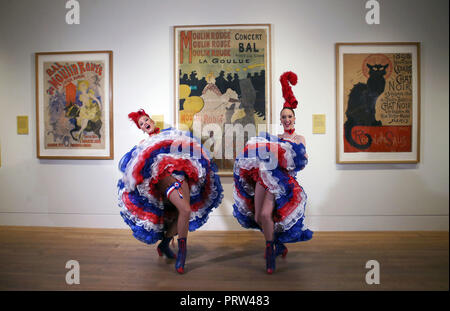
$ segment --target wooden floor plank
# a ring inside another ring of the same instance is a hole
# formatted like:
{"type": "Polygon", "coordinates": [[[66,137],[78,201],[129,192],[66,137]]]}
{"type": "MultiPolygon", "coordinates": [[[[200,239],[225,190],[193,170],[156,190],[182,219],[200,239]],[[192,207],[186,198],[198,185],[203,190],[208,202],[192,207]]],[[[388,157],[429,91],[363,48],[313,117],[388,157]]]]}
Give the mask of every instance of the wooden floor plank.
{"type": "Polygon", "coordinates": [[[0,290],[239,290],[345,290],[449,290],[449,247],[448,232],[316,232],[312,241],[288,244],[289,252],[286,259],[277,258],[277,270],[272,276],[264,273],[265,263],[263,258],[264,240],[260,232],[252,231],[225,232],[221,231],[201,231],[190,233],[188,240],[188,255],[185,275],[178,275],[174,269],[174,262],[158,257],[155,245],[147,245],[134,239],[129,230],[117,229],[52,228],[46,227],[0,227],[0,290]],[[66,285],[66,262],[71,259],[78,260],[81,268],[81,285],[66,285]],[[380,285],[369,285],[365,283],[366,262],[373,259],[380,263],[380,285]]]}

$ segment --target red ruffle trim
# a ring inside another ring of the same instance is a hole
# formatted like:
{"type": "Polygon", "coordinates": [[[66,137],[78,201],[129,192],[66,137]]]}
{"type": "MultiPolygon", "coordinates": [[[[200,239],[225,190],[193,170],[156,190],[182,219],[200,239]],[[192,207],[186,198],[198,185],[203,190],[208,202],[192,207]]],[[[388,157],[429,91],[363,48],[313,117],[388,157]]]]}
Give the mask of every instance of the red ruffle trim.
{"type": "Polygon", "coordinates": [[[237,190],[237,193],[240,198],[244,201],[244,203],[249,210],[253,213],[255,213],[254,204],[254,198],[250,199],[244,196],[237,190]]]}
{"type": "MultiPolygon", "coordinates": [[[[136,182],[136,185],[142,183],[143,177],[141,173],[142,169],[145,165],[147,160],[153,152],[161,148],[169,146],[175,141],[173,140],[164,140],[149,147],[142,152],[139,156],[137,163],[133,169],[132,175],[136,182]]],[[[188,147],[201,152],[201,153],[205,159],[208,159],[208,166],[209,164],[209,160],[206,155],[202,148],[195,142],[190,142],[189,145],[183,141],[180,145],[183,149],[188,147]]]]}
{"type": "Polygon", "coordinates": [[[191,205],[191,210],[195,212],[199,210],[204,204],[205,202],[208,198],[212,191],[211,178],[208,176],[206,176],[206,182],[204,188],[204,189],[201,193],[201,200],[191,205]]]}
{"type": "Polygon", "coordinates": [[[161,193],[160,192],[157,186],[158,182],[167,176],[171,175],[175,171],[182,171],[186,174],[189,184],[198,182],[198,172],[196,168],[192,165],[189,159],[175,159],[171,157],[164,157],[159,163],[156,176],[152,176],[150,187],[150,193],[161,200],[165,194],[161,193]]]}
{"type": "Polygon", "coordinates": [[[293,184],[293,192],[291,200],[281,208],[276,210],[275,213],[274,217],[274,221],[278,222],[283,220],[293,212],[300,204],[302,200],[301,194],[303,190],[302,188],[295,179],[291,176],[289,178],[289,184],[293,184]]]}
{"type": "MultiPolygon", "coordinates": [[[[293,185],[293,192],[291,200],[281,208],[275,210],[273,218],[275,222],[279,222],[283,220],[288,216],[298,207],[302,200],[301,194],[303,190],[296,180],[290,175],[288,183],[293,185]]],[[[239,171],[239,176],[244,179],[244,181],[254,187],[258,181],[267,189],[267,187],[262,180],[259,174],[259,168],[253,168],[249,170],[243,169],[241,168],[239,171]]],[[[238,195],[245,203],[251,212],[255,213],[254,199],[249,199],[244,196],[237,190],[238,195]]]]}
{"type": "Polygon", "coordinates": [[[148,220],[155,224],[162,224],[163,222],[163,218],[156,215],[150,212],[147,212],[143,210],[139,207],[135,205],[130,201],[128,196],[129,192],[124,192],[122,195],[122,201],[127,209],[129,211],[140,219],[143,220],[148,220]]]}
{"type": "MultiPolygon", "coordinates": [[[[189,159],[175,159],[171,157],[166,157],[161,160],[157,169],[157,176],[152,177],[150,185],[150,193],[157,198],[161,200],[163,199],[165,194],[160,192],[157,186],[158,182],[165,177],[171,175],[175,171],[182,171],[186,174],[189,185],[189,189],[193,183],[198,183],[199,179],[197,167],[194,167],[189,159]]],[[[199,210],[205,203],[212,191],[211,177],[206,176],[205,183],[203,190],[201,193],[201,200],[191,205],[191,210],[195,212],[199,210]]]]}

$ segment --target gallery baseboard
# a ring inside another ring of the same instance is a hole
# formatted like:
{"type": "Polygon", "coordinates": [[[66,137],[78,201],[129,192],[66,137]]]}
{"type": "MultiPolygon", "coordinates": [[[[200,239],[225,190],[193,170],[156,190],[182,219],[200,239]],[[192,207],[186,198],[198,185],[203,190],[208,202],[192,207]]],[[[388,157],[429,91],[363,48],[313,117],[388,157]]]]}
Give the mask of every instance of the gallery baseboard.
{"type": "MultiPolygon", "coordinates": [[[[421,215],[405,216],[398,215],[392,216],[385,215],[381,216],[372,215],[368,216],[355,215],[351,216],[346,215],[342,216],[332,215],[311,215],[307,217],[307,223],[309,228],[314,231],[406,231],[410,230],[437,231],[449,231],[449,219],[448,215],[426,216],[421,215]]],[[[73,214],[64,213],[54,214],[38,213],[34,214],[28,213],[0,213],[0,226],[34,226],[67,227],[104,228],[128,228],[123,221],[119,214],[73,214]]],[[[209,220],[200,230],[206,230],[227,231],[244,230],[237,222],[232,215],[211,215],[209,220]]]]}

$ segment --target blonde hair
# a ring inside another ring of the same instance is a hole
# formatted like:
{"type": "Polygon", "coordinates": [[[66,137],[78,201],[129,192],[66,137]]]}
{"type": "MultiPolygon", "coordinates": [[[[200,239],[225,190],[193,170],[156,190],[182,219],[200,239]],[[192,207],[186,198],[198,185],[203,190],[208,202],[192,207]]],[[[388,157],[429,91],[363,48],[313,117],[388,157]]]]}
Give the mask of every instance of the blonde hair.
{"type": "Polygon", "coordinates": [[[89,89],[89,81],[87,80],[79,80],[77,84],[77,90],[79,90],[81,85],[83,84],[87,84],[86,85],[89,89]]]}

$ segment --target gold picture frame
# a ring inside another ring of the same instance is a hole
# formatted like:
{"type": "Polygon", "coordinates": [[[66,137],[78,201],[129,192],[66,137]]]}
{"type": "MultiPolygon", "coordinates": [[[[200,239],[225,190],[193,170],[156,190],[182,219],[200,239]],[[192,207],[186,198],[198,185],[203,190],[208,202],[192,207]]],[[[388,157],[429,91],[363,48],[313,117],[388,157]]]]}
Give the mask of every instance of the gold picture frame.
{"type": "Polygon", "coordinates": [[[69,51],[67,52],[40,52],[35,54],[36,100],[36,127],[37,157],[41,159],[114,159],[113,130],[113,51],[69,51]]]}
{"type": "Polygon", "coordinates": [[[336,59],[336,160],[337,164],[354,163],[418,163],[420,159],[420,42],[363,42],[361,43],[336,43],[335,47],[336,59]]]}

